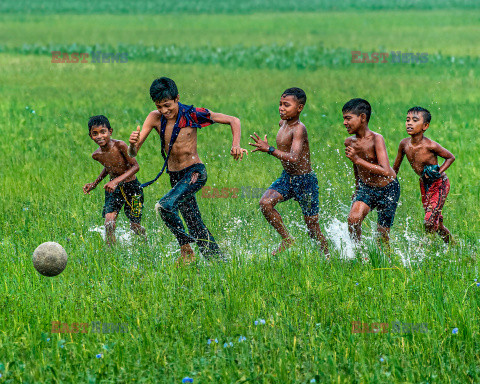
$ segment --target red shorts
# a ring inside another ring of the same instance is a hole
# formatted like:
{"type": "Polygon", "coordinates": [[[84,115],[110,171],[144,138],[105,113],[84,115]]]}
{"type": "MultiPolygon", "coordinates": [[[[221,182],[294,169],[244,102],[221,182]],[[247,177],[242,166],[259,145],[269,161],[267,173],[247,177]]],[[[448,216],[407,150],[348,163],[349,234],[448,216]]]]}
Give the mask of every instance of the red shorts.
{"type": "Polygon", "coordinates": [[[425,212],[424,223],[430,225],[433,230],[437,231],[439,226],[443,221],[442,210],[443,207],[450,189],[450,185],[448,177],[445,175],[433,182],[427,189],[424,181],[420,178],[420,186],[422,198],[422,202],[425,212]]]}

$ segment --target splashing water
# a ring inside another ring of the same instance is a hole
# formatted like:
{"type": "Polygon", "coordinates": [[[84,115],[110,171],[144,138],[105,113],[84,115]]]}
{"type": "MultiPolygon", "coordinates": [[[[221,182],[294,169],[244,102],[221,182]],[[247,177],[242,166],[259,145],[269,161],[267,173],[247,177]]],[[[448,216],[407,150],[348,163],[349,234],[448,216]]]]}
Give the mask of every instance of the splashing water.
{"type": "Polygon", "coordinates": [[[331,242],[335,247],[337,251],[341,254],[344,259],[355,259],[355,244],[351,239],[349,235],[347,222],[343,222],[335,218],[325,227],[326,236],[331,242]]]}
{"type": "MultiPolygon", "coordinates": [[[[116,239],[118,241],[126,244],[129,245],[132,243],[133,236],[133,232],[128,228],[117,227],[115,231],[116,239]]],[[[105,225],[101,225],[103,226],[95,226],[91,228],[88,229],[89,232],[95,232],[100,233],[104,241],[106,237],[105,225]]]]}

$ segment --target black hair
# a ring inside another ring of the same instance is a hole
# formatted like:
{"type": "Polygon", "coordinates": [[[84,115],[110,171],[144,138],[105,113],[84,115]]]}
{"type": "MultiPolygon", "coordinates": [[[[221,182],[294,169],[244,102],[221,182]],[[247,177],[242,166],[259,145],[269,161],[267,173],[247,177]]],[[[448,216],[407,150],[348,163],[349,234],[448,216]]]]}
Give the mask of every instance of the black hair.
{"type": "Polygon", "coordinates": [[[368,101],[365,100],[360,98],[350,99],[347,103],[346,102],[342,109],[342,113],[350,112],[355,114],[359,116],[363,113],[365,113],[367,122],[369,122],[369,121],[371,114],[371,106],[368,101]]]}
{"type": "Polygon", "coordinates": [[[171,100],[175,99],[178,95],[178,91],[177,87],[175,83],[172,79],[166,77],[162,77],[154,80],[151,85],[150,90],[150,96],[153,102],[161,101],[166,99],[171,100]]]}
{"type": "Polygon", "coordinates": [[[411,108],[410,108],[407,113],[407,114],[411,112],[416,113],[422,113],[423,117],[424,123],[430,123],[431,119],[431,113],[426,109],[422,107],[416,106],[411,108]]]}
{"type": "Polygon", "coordinates": [[[99,127],[103,126],[110,130],[112,130],[108,118],[103,115],[96,115],[98,116],[94,116],[90,117],[88,122],[89,134],[90,134],[92,128],[95,127],[99,127]]]}
{"type": "Polygon", "coordinates": [[[292,96],[296,99],[299,104],[305,105],[306,103],[307,98],[305,93],[302,89],[295,87],[284,90],[282,97],[285,96],[292,96]]]}

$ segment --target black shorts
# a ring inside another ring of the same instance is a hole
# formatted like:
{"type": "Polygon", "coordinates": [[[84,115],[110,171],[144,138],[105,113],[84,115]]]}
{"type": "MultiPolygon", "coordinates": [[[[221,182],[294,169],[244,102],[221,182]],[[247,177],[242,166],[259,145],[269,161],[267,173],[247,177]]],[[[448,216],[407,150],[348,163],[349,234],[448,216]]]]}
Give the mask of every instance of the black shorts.
{"type": "Polygon", "coordinates": [[[398,202],[400,194],[400,186],[398,180],[396,179],[384,187],[373,187],[366,184],[359,180],[359,187],[352,202],[361,201],[368,205],[371,210],[377,208],[378,216],[378,225],[379,225],[385,228],[390,228],[393,223],[398,202]]]}
{"type": "Polygon", "coordinates": [[[131,222],[140,224],[141,220],[144,198],[143,190],[138,179],[132,180],[134,181],[119,184],[113,193],[105,191],[105,204],[103,208],[102,216],[104,217],[109,213],[122,211],[121,210],[124,206],[124,213],[131,222]]]}

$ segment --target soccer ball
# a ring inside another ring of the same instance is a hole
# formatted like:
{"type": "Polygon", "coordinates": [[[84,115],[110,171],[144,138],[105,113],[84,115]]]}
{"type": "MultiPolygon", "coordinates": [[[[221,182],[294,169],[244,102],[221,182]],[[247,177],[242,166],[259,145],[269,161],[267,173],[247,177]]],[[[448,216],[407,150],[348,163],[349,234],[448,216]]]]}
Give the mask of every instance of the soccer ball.
{"type": "Polygon", "coordinates": [[[67,262],[68,257],[66,252],[64,248],[59,244],[55,242],[46,242],[41,244],[37,247],[33,253],[32,261],[35,268],[40,274],[50,277],[55,276],[59,274],[65,269],[67,262]]]}

